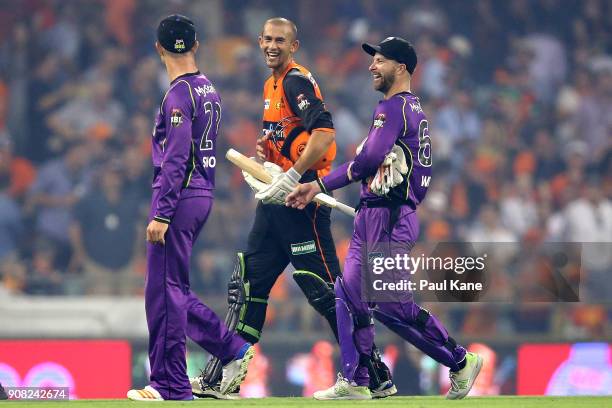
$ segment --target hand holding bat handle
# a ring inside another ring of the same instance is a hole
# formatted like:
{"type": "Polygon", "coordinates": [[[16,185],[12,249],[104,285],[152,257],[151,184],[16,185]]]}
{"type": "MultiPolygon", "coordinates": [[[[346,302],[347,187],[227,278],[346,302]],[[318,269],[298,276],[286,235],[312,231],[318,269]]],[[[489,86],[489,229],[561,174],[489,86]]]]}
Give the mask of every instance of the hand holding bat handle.
{"type": "MultiPolygon", "coordinates": [[[[265,169],[263,165],[245,156],[233,149],[229,149],[226,154],[226,158],[235,165],[252,176],[264,183],[269,184],[272,182],[272,177],[265,169]]],[[[346,214],[353,217],[355,216],[355,209],[349,206],[336,200],[335,198],[323,193],[319,193],[315,197],[313,201],[326,206],[337,209],[346,214]]]]}

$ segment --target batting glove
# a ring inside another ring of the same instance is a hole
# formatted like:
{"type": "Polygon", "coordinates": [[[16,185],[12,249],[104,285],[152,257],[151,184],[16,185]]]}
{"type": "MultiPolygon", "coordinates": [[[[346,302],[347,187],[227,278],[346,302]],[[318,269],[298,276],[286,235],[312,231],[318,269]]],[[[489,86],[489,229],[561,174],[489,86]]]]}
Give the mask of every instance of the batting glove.
{"type": "Polygon", "coordinates": [[[282,173],[274,178],[273,182],[266,188],[255,195],[256,199],[260,200],[265,204],[285,205],[285,198],[297,185],[301,176],[294,168],[290,168],[287,172],[282,173]]]}
{"type": "MultiPolygon", "coordinates": [[[[242,174],[246,182],[253,191],[257,193],[266,187],[267,185],[248,173],[243,170],[242,174]]],[[[274,178],[283,173],[283,171],[281,167],[273,163],[265,161],[263,165],[265,170],[269,174],[274,178]]]]}

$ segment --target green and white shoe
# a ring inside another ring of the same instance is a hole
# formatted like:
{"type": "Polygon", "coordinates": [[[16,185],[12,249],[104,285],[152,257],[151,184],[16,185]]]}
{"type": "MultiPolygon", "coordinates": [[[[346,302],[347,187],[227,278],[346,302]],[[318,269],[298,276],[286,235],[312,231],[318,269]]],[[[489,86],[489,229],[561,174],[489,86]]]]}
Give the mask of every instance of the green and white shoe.
{"type": "Polygon", "coordinates": [[[338,373],[338,378],[336,384],[326,390],[318,391],[313,394],[314,398],[318,400],[363,400],[372,399],[372,397],[368,386],[362,386],[352,385],[347,379],[343,377],[341,373],[338,373]]]}
{"type": "Polygon", "coordinates": [[[450,372],[449,377],[450,377],[451,387],[446,396],[447,399],[463,399],[469,393],[482,367],[483,361],[482,357],[474,353],[468,352],[465,357],[466,359],[466,364],[464,368],[457,372],[450,372]]]}

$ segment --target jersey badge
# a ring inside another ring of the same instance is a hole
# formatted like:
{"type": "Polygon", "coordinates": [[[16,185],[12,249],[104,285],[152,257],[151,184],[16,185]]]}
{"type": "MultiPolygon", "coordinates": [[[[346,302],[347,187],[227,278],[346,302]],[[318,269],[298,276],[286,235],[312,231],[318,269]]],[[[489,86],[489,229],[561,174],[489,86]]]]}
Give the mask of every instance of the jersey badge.
{"type": "Polygon", "coordinates": [[[182,114],[180,110],[181,109],[176,109],[172,109],[171,115],[170,122],[173,127],[177,127],[181,125],[183,122],[182,114]]]}
{"type": "Polygon", "coordinates": [[[373,125],[374,128],[382,128],[384,125],[386,118],[385,114],[383,113],[381,113],[377,115],[374,120],[373,125]]]}
{"type": "Polygon", "coordinates": [[[299,94],[296,99],[298,107],[302,112],[310,106],[310,103],[304,94],[299,94]]]}

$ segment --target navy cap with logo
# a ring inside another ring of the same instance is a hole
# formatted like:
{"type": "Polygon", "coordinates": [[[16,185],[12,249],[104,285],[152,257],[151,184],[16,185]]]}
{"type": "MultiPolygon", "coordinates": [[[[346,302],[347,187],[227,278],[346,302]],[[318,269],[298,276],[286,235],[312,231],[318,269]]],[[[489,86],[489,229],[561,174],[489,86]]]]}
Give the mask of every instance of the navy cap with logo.
{"type": "Polygon", "coordinates": [[[388,37],[377,45],[374,45],[366,43],[362,44],[362,47],[365,52],[373,56],[378,52],[387,58],[392,59],[402,64],[405,64],[408,71],[412,75],[417,64],[417,56],[414,48],[411,43],[404,39],[399,37],[388,37]]]}
{"type": "Polygon", "coordinates": [[[157,31],[157,39],[163,48],[170,52],[179,54],[188,52],[194,45],[196,41],[196,32],[194,23],[188,18],[182,15],[175,14],[164,18],[159,24],[157,31]]]}

